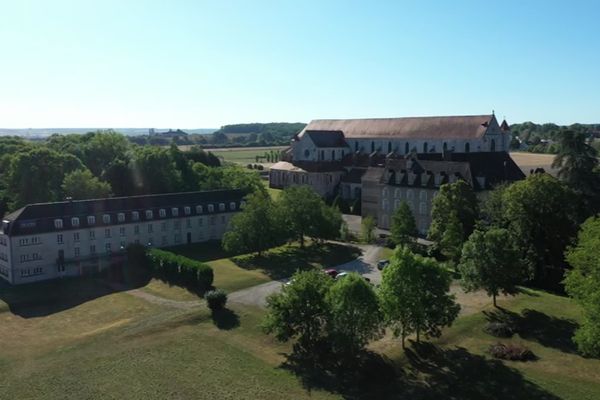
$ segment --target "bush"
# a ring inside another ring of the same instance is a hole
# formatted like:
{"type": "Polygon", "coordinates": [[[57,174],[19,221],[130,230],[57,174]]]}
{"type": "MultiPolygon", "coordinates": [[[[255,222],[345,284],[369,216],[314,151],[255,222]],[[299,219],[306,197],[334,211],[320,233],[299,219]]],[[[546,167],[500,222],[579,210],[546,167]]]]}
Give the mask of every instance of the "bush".
{"type": "Polygon", "coordinates": [[[521,345],[515,344],[508,344],[499,343],[492,345],[489,349],[489,353],[494,357],[500,359],[514,361],[525,361],[534,360],[537,358],[532,351],[526,347],[521,345]]]}
{"type": "Polygon", "coordinates": [[[227,295],[224,291],[220,289],[216,289],[208,292],[204,296],[207,302],[209,308],[214,311],[220,310],[224,308],[227,301],[227,295]]]}
{"type": "Polygon", "coordinates": [[[514,328],[511,324],[504,322],[490,322],[484,327],[484,331],[489,334],[496,337],[508,338],[513,336],[515,332],[514,328]]]}
{"type": "Polygon", "coordinates": [[[209,289],[212,285],[214,277],[213,271],[211,267],[205,264],[167,251],[156,249],[152,249],[147,252],[150,267],[156,276],[170,283],[181,285],[194,289],[202,291],[209,289]]]}

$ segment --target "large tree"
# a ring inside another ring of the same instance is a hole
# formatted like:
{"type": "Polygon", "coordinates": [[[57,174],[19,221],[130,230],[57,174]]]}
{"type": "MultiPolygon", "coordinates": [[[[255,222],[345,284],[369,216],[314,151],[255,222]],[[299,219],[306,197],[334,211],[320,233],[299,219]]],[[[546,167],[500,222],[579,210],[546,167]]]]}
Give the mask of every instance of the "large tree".
{"type": "Polygon", "coordinates": [[[134,182],[135,189],[137,193],[146,194],[177,192],[181,186],[181,175],[171,157],[168,149],[146,146],[135,149],[130,165],[134,182]]]}
{"type": "Polygon", "coordinates": [[[371,285],[362,277],[356,273],[351,273],[342,279],[337,280],[334,285],[330,288],[326,298],[330,308],[330,322],[328,328],[330,340],[335,351],[348,355],[353,355],[362,349],[369,341],[378,337],[382,334],[381,316],[377,296],[371,285]]]}
{"type": "Polygon", "coordinates": [[[398,208],[394,212],[391,219],[390,238],[395,245],[405,245],[412,246],[414,243],[418,233],[414,216],[409,206],[406,202],[402,201],[398,208]]]}
{"type": "Polygon", "coordinates": [[[501,228],[491,228],[490,230],[484,231],[477,230],[472,233],[462,250],[462,255],[458,269],[461,275],[463,288],[468,292],[483,289],[493,298],[493,305],[497,307],[496,298],[500,293],[513,295],[518,292],[517,285],[523,282],[526,276],[525,269],[521,262],[520,254],[509,231],[501,228]]]}
{"type": "Polygon", "coordinates": [[[231,219],[230,228],[223,236],[222,243],[225,250],[229,252],[238,254],[246,252],[257,252],[259,256],[267,249],[280,242],[282,237],[281,220],[279,210],[273,202],[269,194],[262,191],[259,191],[247,196],[246,202],[241,212],[237,214],[231,219]]]}
{"type": "Polygon", "coordinates": [[[267,333],[273,333],[278,340],[285,341],[296,339],[294,346],[296,352],[310,356],[315,356],[315,350],[326,338],[327,326],[330,316],[330,308],[326,298],[329,289],[333,282],[331,278],[319,270],[311,270],[295,273],[290,284],[284,285],[281,293],[273,294],[267,298],[267,313],[263,326],[267,333]]]}
{"type": "Polygon", "coordinates": [[[82,160],[85,164],[95,176],[100,176],[115,159],[124,159],[129,148],[130,144],[125,136],[112,130],[107,130],[90,133],[84,136],[83,158],[82,160]]]}
{"type": "Polygon", "coordinates": [[[75,200],[105,198],[109,196],[112,190],[109,184],[98,179],[87,169],[82,169],[71,172],[65,175],[62,186],[63,194],[75,200]]]}
{"type": "Polygon", "coordinates": [[[324,202],[320,196],[311,188],[307,186],[293,186],[284,189],[279,200],[281,206],[284,214],[284,223],[288,230],[291,236],[299,240],[301,247],[304,247],[305,236],[315,232],[322,221],[324,202]]]}
{"type": "Polygon", "coordinates": [[[363,217],[361,221],[361,232],[362,240],[367,243],[371,243],[374,239],[374,233],[376,226],[375,220],[372,216],[368,215],[363,217]]]}
{"type": "Polygon", "coordinates": [[[576,332],[574,339],[580,351],[586,355],[600,357],[600,258],[597,253],[600,248],[600,216],[587,219],[582,225],[578,237],[576,246],[569,249],[566,254],[567,262],[574,268],[568,272],[565,280],[566,290],[582,307],[584,316],[583,322],[576,332]]]}
{"type": "Polygon", "coordinates": [[[392,327],[396,337],[401,336],[403,348],[405,339],[408,335],[415,333],[418,342],[421,334],[431,338],[440,336],[442,327],[451,325],[458,315],[460,307],[455,301],[455,297],[449,293],[451,278],[448,272],[441,268],[434,259],[422,257],[413,253],[407,247],[397,247],[388,266],[384,269],[381,285],[379,289],[380,303],[387,324],[392,327]]]}
{"type": "Polygon", "coordinates": [[[448,224],[451,217],[454,214],[461,226],[460,231],[462,232],[461,239],[463,243],[472,232],[479,214],[477,199],[470,185],[462,180],[456,182],[442,185],[438,193],[433,199],[431,212],[432,220],[428,233],[428,237],[439,245],[447,229],[457,229],[448,224]]]}

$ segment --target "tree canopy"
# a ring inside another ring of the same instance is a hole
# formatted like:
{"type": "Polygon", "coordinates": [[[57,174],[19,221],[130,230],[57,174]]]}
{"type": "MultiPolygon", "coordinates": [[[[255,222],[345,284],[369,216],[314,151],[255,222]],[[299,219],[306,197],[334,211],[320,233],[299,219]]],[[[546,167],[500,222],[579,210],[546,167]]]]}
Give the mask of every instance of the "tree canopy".
{"type": "Polygon", "coordinates": [[[390,235],[392,242],[396,245],[411,245],[413,244],[418,233],[414,216],[408,204],[404,201],[402,201],[398,208],[394,212],[391,218],[390,235]]]}
{"type": "Polygon", "coordinates": [[[62,188],[64,195],[70,197],[74,200],[104,198],[109,196],[112,190],[109,184],[100,180],[93,175],[91,171],[85,169],[83,170],[77,170],[66,174],[62,184],[62,188]]]}

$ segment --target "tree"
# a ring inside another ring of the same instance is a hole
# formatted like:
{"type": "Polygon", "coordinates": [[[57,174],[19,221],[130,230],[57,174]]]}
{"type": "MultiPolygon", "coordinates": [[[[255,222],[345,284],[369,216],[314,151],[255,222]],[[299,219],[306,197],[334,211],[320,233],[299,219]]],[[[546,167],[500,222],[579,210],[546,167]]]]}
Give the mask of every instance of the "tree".
{"type": "Polygon", "coordinates": [[[134,179],[135,188],[137,193],[143,194],[166,193],[177,191],[181,186],[181,175],[170,156],[168,149],[153,147],[140,147],[135,149],[130,165],[134,179]]]}
{"type": "Polygon", "coordinates": [[[455,265],[460,258],[464,239],[463,227],[454,211],[451,211],[445,224],[445,228],[442,234],[442,236],[437,245],[438,248],[443,255],[455,265]]]}
{"type": "Polygon", "coordinates": [[[318,270],[297,272],[293,275],[291,283],[284,286],[282,292],[267,297],[267,313],[263,326],[266,333],[273,333],[278,340],[285,341],[297,339],[294,348],[297,352],[309,355],[315,355],[314,351],[326,336],[327,323],[330,317],[330,308],[326,300],[327,293],[333,282],[330,277],[318,270]]]}
{"type": "Polygon", "coordinates": [[[396,245],[403,245],[412,246],[418,233],[414,216],[409,206],[406,202],[402,201],[399,207],[394,212],[391,219],[391,227],[390,229],[392,242],[396,245]]]}
{"type": "Polygon", "coordinates": [[[102,175],[103,180],[109,183],[115,196],[129,196],[133,195],[135,191],[134,180],[131,168],[126,160],[116,159],[107,167],[102,175]]]}
{"type": "Polygon", "coordinates": [[[312,237],[323,240],[332,239],[337,239],[340,235],[340,231],[343,221],[341,213],[336,207],[331,207],[326,205],[325,202],[321,202],[321,207],[320,211],[321,215],[315,222],[309,234],[312,237]]]}
{"type": "Polygon", "coordinates": [[[448,224],[451,219],[453,212],[461,226],[461,243],[463,243],[473,230],[479,213],[478,208],[477,199],[471,187],[465,182],[460,180],[454,183],[442,185],[438,193],[433,200],[432,205],[432,222],[429,229],[428,234],[429,239],[439,244],[443,237],[445,232],[448,227],[457,231],[456,227],[448,224]]]}
{"type": "Polygon", "coordinates": [[[278,243],[281,239],[281,233],[279,213],[269,194],[265,192],[256,192],[247,196],[246,202],[241,212],[236,214],[231,220],[230,224],[230,229],[224,235],[222,241],[223,246],[226,251],[237,254],[248,252],[257,252],[259,256],[267,249],[278,243]]]}
{"type": "Polygon", "coordinates": [[[80,169],[67,174],[65,176],[62,186],[63,194],[75,200],[90,199],[105,198],[110,196],[112,190],[109,184],[98,179],[87,169],[80,169]]]}
{"type": "Polygon", "coordinates": [[[454,295],[449,294],[451,279],[449,273],[441,268],[435,260],[414,254],[407,247],[397,247],[388,266],[384,269],[379,294],[381,307],[386,323],[391,326],[396,337],[401,336],[403,349],[405,344],[405,338],[412,333],[416,333],[417,343],[420,339],[420,335],[424,334],[428,337],[440,337],[442,327],[451,325],[458,315],[460,307],[455,301],[454,295]]]}
{"type": "Polygon", "coordinates": [[[467,292],[482,289],[493,298],[493,306],[497,307],[496,298],[500,293],[513,295],[518,292],[517,286],[525,279],[526,275],[520,259],[520,254],[508,230],[499,228],[493,228],[487,231],[475,230],[464,245],[460,262],[458,269],[462,278],[461,282],[463,287],[467,292]]]}
{"type": "Polygon", "coordinates": [[[549,267],[558,271],[562,271],[564,267],[564,251],[576,233],[577,222],[575,206],[577,196],[565,185],[555,178],[545,173],[529,175],[525,180],[515,182],[505,189],[502,197],[503,219],[503,226],[509,230],[519,248],[521,257],[525,262],[533,278],[540,284],[549,284],[548,277],[549,267]]]}
{"type": "Polygon", "coordinates": [[[316,227],[321,223],[322,213],[324,203],[320,196],[311,188],[307,186],[292,186],[283,190],[280,197],[279,202],[284,214],[284,224],[287,228],[291,236],[297,238],[300,242],[301,247],[304,247],[304,243],[305,235],[314,234],[317,229],[316,227]]]}
{"type": "Polygon", "coordinates": [[[107,130],[86,134],[84,137],[83,157],[82,161],[95,176],[100,176],[115,159],[125,159],[128,150],[130,145],[126,137],[112,130],[107,130]]]}
{"type": "Polygon", "coordinates": [[[369,215],[362,218],[361,224],[361,228],[362,238],[366,243],[371,243],[374,239],[374,231],[376,227],[375,221],[373,217],[369,215]]]}
{"type": "Polygon", "coordinates": [[[600,247],[600,216],[590,218],[584,222],[578,235],[576,246],[569,248],[566,253],[566,259],[573,269],[566,274],[565,287],[567,292],[583,308],[583,322],[575,333],[574,340],[581,352],[587,355],[596,357],[600,356],[600,258],[597,251],[600,247]]]}
{"type": "Polygon", "coordinates": [[[356,354],[360,350],[371,340],[377,338],[382,334],[381,323],[381,316],[377,296],[371,285],[357,273],[352,273],[337,281],[330,288],[326,298],[330,311],[330,322],[328,328],[329,337],[335,351],[348,355],[356,354]]]}

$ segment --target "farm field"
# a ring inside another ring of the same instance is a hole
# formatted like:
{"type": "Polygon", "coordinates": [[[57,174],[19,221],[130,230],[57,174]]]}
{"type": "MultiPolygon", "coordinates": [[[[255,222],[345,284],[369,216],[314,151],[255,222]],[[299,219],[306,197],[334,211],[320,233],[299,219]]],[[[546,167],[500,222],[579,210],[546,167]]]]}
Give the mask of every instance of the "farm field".
{"type": "Polygon", "coordinates": [[[557,170],[552,168],[551,165],[554,159],[554,154],[542,154],[523,152],[511,152],[510,155],[511,157],[523,172],[527,175],[529,175],[531,169],[540,168],[538,167],[544,168],[545,171],[555,176],[557,175],[557,170]]]}
{"type": "MultiPolygon", "coordinates": [[[[256,156],[263,156],[266,152],[275,151],[280,151],[288,147],[286,146],[273,146],[271,147],[248,147],[226,148],[205,149],[207,151],[212,152],[217,156],[223,158],[224,161],[242,164],[255,163],[256,161],[256,156]]],[[[178,146],[183,152],[190,146],[178,146]]]]}

